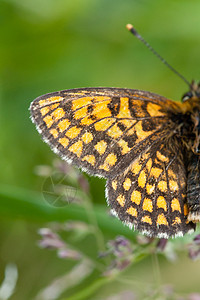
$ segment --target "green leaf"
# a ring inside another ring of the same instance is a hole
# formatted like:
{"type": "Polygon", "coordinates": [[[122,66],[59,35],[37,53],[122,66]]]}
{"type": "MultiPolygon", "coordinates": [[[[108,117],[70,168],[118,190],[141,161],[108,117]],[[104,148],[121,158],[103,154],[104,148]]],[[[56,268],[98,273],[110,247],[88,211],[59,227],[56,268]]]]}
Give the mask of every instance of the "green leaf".
{"type": "MultiPolygon", "coordinates": [[[[73,220],[82,221],[87,223],[91,223],[90,213],[86,210],[88,209],[78,204],[69,204],[64,207],[60,208],[54,207],[45,202],[41,194],[27,190],[11,186],[0,185],[0,207],[1,217],[10,218],[19,218],[27,221],[42,222],[57,221],[61,222],[69,220],[73,220]]],[[[122,225],[120,221],[108,215],[106,208],[101,206],[93,205],[93,213],[96,220],[97,224],[102,231],[111,233],[119,235],[125,235],[134,238],[134,232],[130,230],[126,227],[122,225]]]]}

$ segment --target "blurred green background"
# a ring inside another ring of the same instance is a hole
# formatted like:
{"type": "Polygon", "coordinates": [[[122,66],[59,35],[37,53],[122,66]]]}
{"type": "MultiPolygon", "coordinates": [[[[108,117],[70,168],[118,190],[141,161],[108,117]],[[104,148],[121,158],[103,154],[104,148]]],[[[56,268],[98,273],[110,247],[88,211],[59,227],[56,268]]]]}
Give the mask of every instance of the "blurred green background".
{"type": "MultiPolygon", "coordinates": [[[[4,270],[7,264],[16,263],[19,275],[15,292],[10,299],[34,299],[41,289],[48,285],[57,277],[72,269],[74,262],[57,258],[56,253],[40,249],[37,245],[38,237],[37,230],[46,225],[46,221],[63,220],[62,211],[58,213],[48,206],[40,196],[43,179],[34,172],[36,165],[51,165],[55,156],[47,145],[43,143],[30,119],[28,108],[32,100],[38,96],[49,92],[80,87],[95,87],[99,86],[135,88],[154,92],[178,101],[188,88],[180,79],[167,68],[127,31],[125,25],[130,22],[160,54],[189,80],[199,79],[200,20],[199,18],[200,6],[199,0],[154,0],[150,1],[144,0],[37,0],[0,0],[0,158],[0,192],[1,196],[0,211],[1,222],[0,229],[0,281],[4,279],[4,270]],[[34,207],[34,200],[38,206],[34,207]]],[[[160,284],[172,284],[177,292],[181,294],[196,292],[200,292],[199,277],[200,262],[193,263],[185,253],[178,254],[179,258],[173,265],[165,259],[159,257],[160,284]]],[[[131,278],[143,284],[155,283],[152,275],[154,264],[149,257],[128,270],[126,276],[131,283],[113,281],[96,289],[90,299],[105,299],[125,289],[132,290],[131,278]]],[[[106,211],[103,180],[93,178],[89,180],[94,207],[98,204],[106,211]]],[[[81,247],[90,256],[97,256],[97,248],[92,249],[95,240],[91,237],[81,247]]],[[[118,229],[107,232],[105,225],[103,231],[106,240],[115,237],[118,229]]],[[[76,290],[90,285],[100,274],[94,274],[76,290]]],[[[114,222],[121,233],[131,237],[132,233],[125,229],[121,224],[114,222]]],[[[74,291],[70,291],[64,295],[73,295],[74,291]]],[[[65,214],[68,207],[64,207],[65,214]]]]}

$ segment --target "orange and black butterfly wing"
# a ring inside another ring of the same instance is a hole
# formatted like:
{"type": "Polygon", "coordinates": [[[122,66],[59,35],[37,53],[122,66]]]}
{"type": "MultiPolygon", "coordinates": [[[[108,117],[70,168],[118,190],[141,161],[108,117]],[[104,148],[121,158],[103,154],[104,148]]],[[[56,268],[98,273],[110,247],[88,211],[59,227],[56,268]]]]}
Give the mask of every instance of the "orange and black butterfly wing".
{"type": "Polygon", "coordinates": [[[57,154],[67,161],[71,161],[79,167],[91,174],[106,177],[111,177],[126,169],[129,164],[139,155],[144,152],[163,136],[169,134],[165,127],[168,121],[167,107],[175,104],[171,101],[157,95],[142,91],[111,88],[88,88],[84,89],[69,90],[48,94],[40,97],[33,101],[30,108],[33,121],[36,125],[43,138],[57,154]]]}
{"type": "Polygon", "coordinates": [[[134,161],[130,165],[124,172],[107,181],[107,190],[106,192],[108,205],[112,208],[112,213],[116,216],[123,222],[130,227],[138,230],[150,236],[155,236],[161,238],[165,238],[181,236],[190,231],[194,231],[196,225],[191,222],[187,222],[188,209],[186,201],[186,173],[183,156],[178,142],[174,136],[171,140],[162,140],[158,142],[134,161]]]}
{"type": "Polygon", "coordinates": [[[56,153],[64,159],[73,163],[88,173],[108,178],[107,191],[109,204],[115,214],[125,223],[132,224],[139,230],[154,236],[161,236],[166,237],[183,234],[194,227],[190,224],[186,224],[187,204],[184,213],[185,186],[181,186],[179,182],[185,183],[185,171],[180,148],[182,147],[176,139],[176,116],[181,113],[180,105],[156,94],[135,90],[111,88],[85,88],[52,93],[40,97],[33,101],[30,108],[33,121],[44,139],[56,153]],[[148,171],[149,159],[145,162],[145,158],[150,155],[152,162],[152,171],[148,171]],[[177,179],[173,181],[167,170],[171,170],[177,179]],[[139,192],[141,197],[140,203],[132,203],[137,197],[139,192]],[[155,168],[160,170],[159,178],[155,178],[155,168]],[[168,147],[169,141],[172,145],[175,142],[177,148],[174,152],[174,147],[168,147]],[[155,185],[154,192],[148,195],[147,191],[155,185]],[[142,169],[137,174],[138,164],[142,169]],[[159,162],[159,155],[165,158],[159,162]],[[129,190],[123,187],[131,185],[129,190]],[[118,186],[115,191],[115,181],[118,186]],[[172,190],[176,186],[177,190],[172,190]]]}

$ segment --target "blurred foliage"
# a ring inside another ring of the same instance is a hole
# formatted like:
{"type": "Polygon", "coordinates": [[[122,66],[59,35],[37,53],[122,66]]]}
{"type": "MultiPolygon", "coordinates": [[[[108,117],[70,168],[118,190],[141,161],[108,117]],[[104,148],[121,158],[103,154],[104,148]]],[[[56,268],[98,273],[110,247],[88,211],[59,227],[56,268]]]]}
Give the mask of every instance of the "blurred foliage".
{"type": "MultiPolygon", "coordinates": [[[[34,299],[41,289],[51,285],[55,279],[76,270],[77,262],[56,257],[55,252],[40,249],[37,244],[38,237],[37,230],[41,227],[46,227],[46,222],[68,220],[81,221],[87,224],[93,224],[105,249],[107,240],[115,240],[116,235],[123,235],[136,244],[136,234],[123,227],[120,222],[109,217],[104,198],[104,180],[89,177],[90,194],[85,193],[83,187],[78,186],[82,198],[87,197],[86,206],[80,206],[73,203],[61,208],[52,207],[42,197],[43,177],[37,174],[37,165],[51,165],[55,156],[42,141],[30,120],[28,109],[31,101],[39,95],[58,90],[80,87],[98,86],[135,88],[151,91],[173,99],[179,100],[188,87],[161,63],[138,41],[132,37],[125,27],[126,23],[133,23],[137,29],[160,54],[189,80],[200,78],[198,66],[200,43],[199,1],[175,0],[153,1],[141,0],[57,0],[0,0],[0,29],[1,33],[0,60],[0,180],[0,205],[1,217],[0,236],[1,240],[0,253],[0,281],[4,279],[4,270],[18,270],[18,278],[12,300],[34,299]],[[14,263],[16,267],[9,268],[9,263],[14,263]]],[[[171,284],[176,292],[182,295],[200,292],[199,281],[199,262],[193,263],[187,256],[187,251],[177,252],[178,260],[172,265],[162,255],[157,262],[150,255],[124,271],[122,275],[110,281],[101,276],[101,272],[94,269],[91,274],[84,264],[78,267],[88,270],[88,275],[75,285],[71,284],[69,295],[73,296],[85,289],[92,292],[86,299],[110,299],[111,295],[115,295],[113,299],[120,299],[124,297],[123,291],[128,291],[129,299],[134,299],[134,291],[163,286],[171,284]]],[[[81,239],[73,240],[73,232],[66,233],[64,239],[68,243],[84,253],[98,264],[99,245],[94,232],[81,239]]],[[[181,239],[174,240],[172,244],[186,245],[193,240],[188,236],[181,239]]],[[[149,299],[157,299],[155,294],[149,292],[149,299]]],[[[70,279],[66,277],[64,282],[70,279]]]]}

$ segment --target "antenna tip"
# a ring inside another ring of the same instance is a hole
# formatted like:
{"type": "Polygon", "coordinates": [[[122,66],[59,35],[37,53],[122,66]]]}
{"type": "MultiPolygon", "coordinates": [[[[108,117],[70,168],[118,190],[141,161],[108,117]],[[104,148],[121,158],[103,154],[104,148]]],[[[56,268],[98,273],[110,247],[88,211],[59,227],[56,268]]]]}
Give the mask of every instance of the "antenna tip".
{"type": "Polygon", "coordinates": [[[136,36],[138,35],[137,31],[135,30],[132,24],[127,24],[126,27],[130,32],[136,36]]]}
{"type": "Polygon", "coordinates": [[[133,28],[133,25],[131,24],[127,24],[126,27],[129,31],[133,28]]]}

